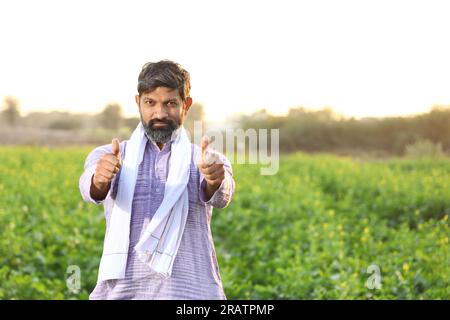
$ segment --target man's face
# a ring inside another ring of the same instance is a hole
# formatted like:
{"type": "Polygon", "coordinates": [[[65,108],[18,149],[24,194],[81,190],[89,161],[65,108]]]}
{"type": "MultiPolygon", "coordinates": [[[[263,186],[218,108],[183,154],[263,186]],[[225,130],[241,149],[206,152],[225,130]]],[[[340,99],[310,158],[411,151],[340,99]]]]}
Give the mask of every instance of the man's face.
{"type": "Polygon", "coordinates": [[[183,102],[178,92],[178,90],[165,87],[158,87],[149,93],[143,93],[140,97],[136,94],[136,102],[138,106],[143,126],[148,136],[157,143],[163,144],[169,141],[173,133],[184,121],[187,112],[192,102],[191,98],[187,97],[185,102],[183,102]]]}

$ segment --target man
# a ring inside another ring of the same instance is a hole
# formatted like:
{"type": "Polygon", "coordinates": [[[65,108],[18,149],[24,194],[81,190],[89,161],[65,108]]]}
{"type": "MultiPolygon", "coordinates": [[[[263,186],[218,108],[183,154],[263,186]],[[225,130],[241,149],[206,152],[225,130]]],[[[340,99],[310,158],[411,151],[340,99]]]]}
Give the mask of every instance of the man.
{"type": "Polygon", "coordinates": [[[79,185],[82,196],[85,201],[104,205],[106,224],[105,242],[97,284],[89,298],[94,299],[226,299],[222,284],[210,227],[212,208],[224,208],[230,203],[234,190],[231,164],[222,154],[214,153],[217,161],[208,160],[208,155],[212,154],[208,147],[209,140],[202,139],[201,147],[188,142],[182,124],[191,105],[189,73],[178,64],[168,60],[145,64],[138,78],[138,94],[135,99],[142,120],[130,139],[120,143],[114,138],[111,144],[96,148],[88,155],[79,185]]]}

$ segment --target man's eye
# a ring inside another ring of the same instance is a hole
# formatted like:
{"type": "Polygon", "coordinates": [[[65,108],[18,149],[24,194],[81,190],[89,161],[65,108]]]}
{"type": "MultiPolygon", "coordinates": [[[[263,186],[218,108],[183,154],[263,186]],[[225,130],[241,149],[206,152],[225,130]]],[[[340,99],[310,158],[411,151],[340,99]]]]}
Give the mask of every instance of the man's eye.
{"type": "Polygon", "coordinates": [[[178,104],[176,102],[172,101],[170,101],[169,103],[168,101],[168,106],[171,107],[177,107],[178,104]]]}

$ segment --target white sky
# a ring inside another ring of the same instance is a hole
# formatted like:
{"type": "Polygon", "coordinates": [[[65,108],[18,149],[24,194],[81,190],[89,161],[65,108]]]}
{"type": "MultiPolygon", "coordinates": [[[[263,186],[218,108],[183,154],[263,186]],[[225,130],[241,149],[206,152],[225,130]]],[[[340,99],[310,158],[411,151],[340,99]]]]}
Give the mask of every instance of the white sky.
{"type": "Polygon", "coordinates": [[[450,104],[450,3],[443,1],[279,1],[47,1],[1,0],[0,5],[0,99],[9,94],[18,97],[25,113],[34,110],[68,110],[72,112],[98,112],[109,102],[120,102],[127,116],[139,115],[134,103],[138,73],[145,62],[168,58],[180,63],[191,73],[193,99],[204,104],[209,119],[217,121],[237,112],[250,112],[264,107],[275,113],[285,113],[289,107],[303,106],[316,109],[328,106],[346,115],[364,116],[397,115],[427,111],[433,104],[450,104]]]}

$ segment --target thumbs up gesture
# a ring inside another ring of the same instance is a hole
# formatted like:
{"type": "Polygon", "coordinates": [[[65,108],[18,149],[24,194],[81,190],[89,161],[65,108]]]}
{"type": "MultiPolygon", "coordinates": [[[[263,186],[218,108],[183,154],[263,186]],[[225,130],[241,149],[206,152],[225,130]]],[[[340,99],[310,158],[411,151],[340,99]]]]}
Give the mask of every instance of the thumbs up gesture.
{"type": "Polygon", "coordinates": [[[112,180],[119,171],[122,165],[119,143],[118,139],[114,138],[112,141],[112,153],[106,153],[98,160],[92,182],[98,191],[108,191],[112,180]]]}
{"type": "Polygon", "coordinates": [[[209,199],[217,189],[218,189],[225,177],[225,171],[223,163],[220,163],[220,161],[218,153],[208,148],[210,140],[207,136],[203,136],[201,143],[201,158],[198,165],[201,172],[204,176],[207,184],[206,187],[206,192],[209,199]]]}
{"type": "Polygon", "coordinates": [[[119,140],[117,138],[113,138],[112,141],[112,153],[119,161],[121,166],[122,161],[121,158],[120,149],[119,140]]]}

